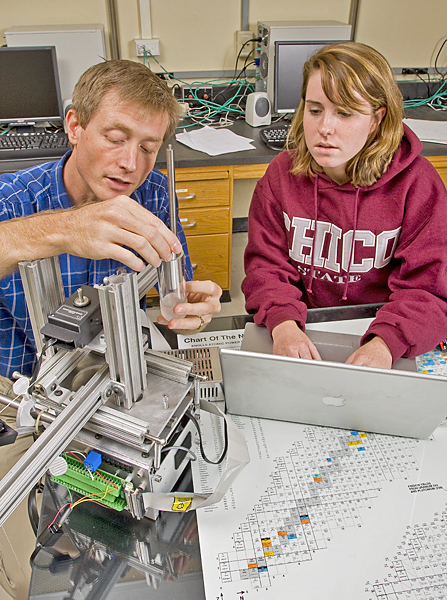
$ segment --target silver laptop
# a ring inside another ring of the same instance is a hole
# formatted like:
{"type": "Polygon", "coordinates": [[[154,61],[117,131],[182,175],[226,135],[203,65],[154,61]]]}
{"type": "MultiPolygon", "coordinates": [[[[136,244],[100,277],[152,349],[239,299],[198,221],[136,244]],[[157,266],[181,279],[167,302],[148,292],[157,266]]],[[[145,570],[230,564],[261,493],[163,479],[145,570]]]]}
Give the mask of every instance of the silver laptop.
{"type": "Polygon", "coordinates": [[[272,342],[268,329],[249,323],[246,327],[241,350],[220,349],[226,404],[229,413],[249,416],[419,438],[427,438],[447,416],[447,378],[435,375],[418,373],[414,359],[399,359],[391,370],[344,364],[345,360],[360,344],[361,336],[315,330],[306,332],[315,344],[323,360],[319,361],[278,356],[272,354],[272,342]]]}

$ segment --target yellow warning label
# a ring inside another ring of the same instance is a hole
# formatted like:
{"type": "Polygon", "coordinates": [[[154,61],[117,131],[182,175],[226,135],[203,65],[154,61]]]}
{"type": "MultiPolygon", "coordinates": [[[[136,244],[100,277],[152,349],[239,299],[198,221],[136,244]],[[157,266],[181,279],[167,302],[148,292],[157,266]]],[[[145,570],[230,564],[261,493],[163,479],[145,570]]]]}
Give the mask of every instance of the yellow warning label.
{"type": "Polygon", "coordinates": [[[172,510],[175,511],[179,511],[184,512],[188,511],[191,506],[192,502],[193,501],[189,498],[174,497],[174,501],[172,506],[172,510]]]}

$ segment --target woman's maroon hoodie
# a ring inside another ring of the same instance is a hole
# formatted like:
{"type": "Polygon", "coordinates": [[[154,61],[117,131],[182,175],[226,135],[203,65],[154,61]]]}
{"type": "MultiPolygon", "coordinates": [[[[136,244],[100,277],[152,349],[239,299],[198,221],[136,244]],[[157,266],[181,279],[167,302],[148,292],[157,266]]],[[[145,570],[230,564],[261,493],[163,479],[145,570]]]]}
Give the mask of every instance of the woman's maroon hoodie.
{"type": "Polygon", "coordinates": [[[264,176],[257,184],[249,210],[249,239],[245,254],[245,278],[242,284],[247,312],[255,314],[255,323],[266,325],[270,331],[284,320],[296,320],[304,329],[307,308],[386,302],[364,335],[362,342],[368,341],[375,334],[386,342],[392,353],[393,361],[402,356],[413,357],[432,349],[447,336],[447,194],[444,184],[432,165],[420,153],[423,144],[406,126],[404,138],[386,173],[372,186],[357,189],[350,183],[339,185],[323,174],[313,178],[291,174],[293,151],[282,151],[270,164],[264,176]]]}

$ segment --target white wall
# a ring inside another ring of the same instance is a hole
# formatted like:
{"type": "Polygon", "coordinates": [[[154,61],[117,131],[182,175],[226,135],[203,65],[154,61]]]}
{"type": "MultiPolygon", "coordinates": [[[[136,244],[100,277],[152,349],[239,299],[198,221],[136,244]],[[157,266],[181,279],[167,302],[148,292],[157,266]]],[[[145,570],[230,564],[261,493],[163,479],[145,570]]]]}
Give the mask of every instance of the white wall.
{"type": "MultiPolygon", "coordinates": [[[[234,34],[241,26],[241,0],[151,0],[152,36],[160,39],[161,54],[158,59],[168,72],[233,70],[236,55],[234,34]]],[[[393,67],[433,67],[436,53],[447,33],[447,0],[360,0],[356,40],[373,45],[385,55],[393,67]]],[[[106,0],[77,0],[73,2],[66,0],[0,0],[0,37],[10,26],[89,23],[104,23],[107,37],[109,30],[106,0]]],[[[250,0],[249,27],[255,33],[257,20],[334,20],[348,22],[351,0],[250,0]]],[[[141,37],[138,0],[116,0],[121,57],[137,60],[134,39],[141,37]]],[[[234,217],[246,216],[254,181],[235,182],[234,217]]],[[[447,66],[447,44],[441,55],[440,66],[447,66]]],[[[153,71],[161,70],[156,64],[152,64],[153,71]]]]}
{"type": "MultiPolygon", "coordinates": [[[[240,28],[241,12],[240,0],[151,0],[152,36],[160,39],[161,54],[159,60],[168,71],[230,70],[234,68],[235,53],[234,32],[240,28]]],[[[360,0],[357,40],[374,46],[386,56],[393,67],[422,67],[433,66],[434,56],[442,41],[447,35],[447,0],[360,0]]],[[[103,23],[108,31],[107,3],[103,0],[0,0],[0,36],[10,27],[15,25],[103,23]]],[[[255,32],[257,20],[298,20],[331,19],[347,22],[351,0],[250,0],[249,20],[250,28],[255,32]]],[[[137,59],[133,40],[140,37],[138,0],[116,0],[119,25],[121,54],[123,58],[137,59]]],[[[441,65],[447,63],[447,48],[443,49],[441,65]]]]}

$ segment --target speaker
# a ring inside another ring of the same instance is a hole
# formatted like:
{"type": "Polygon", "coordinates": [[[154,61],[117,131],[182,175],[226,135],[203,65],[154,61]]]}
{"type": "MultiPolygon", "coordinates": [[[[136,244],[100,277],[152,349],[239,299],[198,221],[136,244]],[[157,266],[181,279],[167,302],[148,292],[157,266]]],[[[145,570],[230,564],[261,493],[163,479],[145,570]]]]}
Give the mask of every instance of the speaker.
{"type": "Polygon", "coordinates": [[[245,119],[248,124],[253,127],[268,125],[271,123],[271,106],[266,92],[255,92],[249,94],[247,97],[245,113],[245,119]]]}

